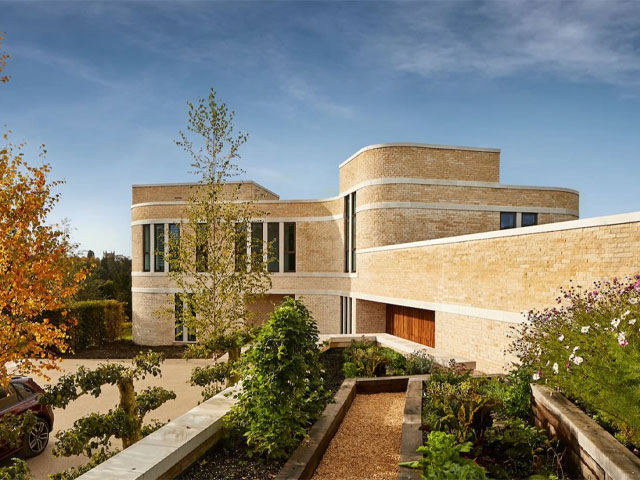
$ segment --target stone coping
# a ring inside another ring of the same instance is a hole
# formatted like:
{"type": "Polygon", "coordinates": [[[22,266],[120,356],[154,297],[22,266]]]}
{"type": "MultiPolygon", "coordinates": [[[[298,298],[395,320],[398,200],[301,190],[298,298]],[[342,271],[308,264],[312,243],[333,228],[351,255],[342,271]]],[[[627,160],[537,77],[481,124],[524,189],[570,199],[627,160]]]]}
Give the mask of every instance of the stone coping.
{"type": "Polygon", "coordinates": [[[426,351],[435,363],[446,367],[450,366],[452,361],[457,365],[461,365],[470,370],[474,370],[477,366],[475,361],[418,343],[389,334],[385,333],[370,333],[366,334],[326,334],[320,335],[320,340],[326,343],[326,348],[348,347],[352,341],[367,341],[376,342],[380,345],[391,349],[406,356],[417,351],[426,351]]]}
{"type": "Polygon", "coordinates": [[[533,401],[533,407],[537,422],[547,429],[552,431],[572,452],[573,459],[579,461],[579,466],[586,478],[626,480],[635,479],[640,479],[640,459],[631,452],[564,396],[540,385],[532,385],[533,401]]]}
{"type": "MultiPolygon", "coordinates": [[[[423,445],[423,437],[421,428],[422,422],[422,402],[423,378],[410,378],[408,382],[402,430],[401,451],[400,462],[410,462],[419,460],[422,455],[416,452],[418,448],[423,445]]],[[[421,478],[419,469],[415,469],[406,467],[399,467],[398,476],[398,480],[418,480],[421,478]]]]}
{"type": "Polygon", "coordinates": [[[223,391],[170,422],[161,428],[77,478],[84,480],[142,480],[164,478],[172,478],[194,461],[220,438],[223,424],[222,419],[236,401],[234,394],[237,387],[232,387],[223,391]]]}

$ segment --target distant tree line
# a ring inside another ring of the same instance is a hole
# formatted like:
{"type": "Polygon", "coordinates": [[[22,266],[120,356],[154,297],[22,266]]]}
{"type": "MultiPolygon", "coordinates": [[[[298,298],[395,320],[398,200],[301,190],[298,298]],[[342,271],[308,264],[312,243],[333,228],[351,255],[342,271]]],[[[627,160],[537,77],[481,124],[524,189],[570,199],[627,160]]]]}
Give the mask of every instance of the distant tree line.
{"type": "Polygon", "coordinates": [[[130,321],[132,315],[131,298],[131,261],[129,257],[111,252],[103,252],[102,258],[98,259],[92,250],[88,250],[86,257],[77,257],[78,268],[88,268],[90,272],[74,297],[76,301],[95,300],[105,300],[112,299],[125,303],[125,312],[130,321]]]}

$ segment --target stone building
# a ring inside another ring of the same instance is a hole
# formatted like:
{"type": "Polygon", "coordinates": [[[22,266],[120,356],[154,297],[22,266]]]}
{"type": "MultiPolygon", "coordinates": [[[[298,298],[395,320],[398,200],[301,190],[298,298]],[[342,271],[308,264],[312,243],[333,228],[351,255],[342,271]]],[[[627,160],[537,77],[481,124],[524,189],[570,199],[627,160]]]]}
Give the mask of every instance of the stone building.
{"type": "MultiPolygon", "coordinates": [[[[619,241],[619,256],[605,262],[601,256],[610,248],[602,243],[612,228],[627,225],[634,240],[639,236],[637,214],[579,221],[579,192],[565,188],[505,185],[500,183],[500,151],[496,149],[414,144],[380,144],[365,147],[339,165],[339,194],[332,198],[313,200],[281,200],[278,195],[251,181],[241,183],[242,198],[253,198],[267,215],[252,220],[252,233],[278,245],[278,260],[269,265],[273,289],[254,309],[262,319],[285,296],[302,297],[318,322],[321,333],[389,333],[472,359],[485,371],[503,371],[510,327],[523,321],[526,310],[551,305],[558,287],[573,279],[587,281],[640,270],[637,257],[633,255],[634,242],[619,241]]],[[[134,185],[132,187],[132,262],[133,338],[140,345],[163,345],[194,340],[193,332],[176,331],[173,320],[156,314],[164,307],[171,307],[176,291],[167,275],[168,266],[153,249],[166,243],[157,239],[178,228],[191,184],[134,185]]]]}

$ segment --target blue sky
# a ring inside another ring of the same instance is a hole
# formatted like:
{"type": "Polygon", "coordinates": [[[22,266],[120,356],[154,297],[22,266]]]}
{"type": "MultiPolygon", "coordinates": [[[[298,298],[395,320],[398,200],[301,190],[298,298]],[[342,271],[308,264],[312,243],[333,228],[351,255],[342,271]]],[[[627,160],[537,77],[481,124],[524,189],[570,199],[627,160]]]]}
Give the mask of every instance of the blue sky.
{"type": "Polygon", "coordinates": [[[640,2],[431,2],[427,3],[199,2],[51,2],[20,2],[0,2],[0,31],[5,31],[11,81],[0,88],[0,123],[13,131],[13,141],[27,140],[30,152],[44,142],[53,168],[52,178],[67,180],[54,218],[69,218],[81,248],[130,254],[131,184],[190,181],[187,156],[173,143],[186,122],[186,101],[205,95],[212,86],[236,113],[236,127],[250,134],[240,162],[249,177],[286,198],[318,198],[337,194],[339,163],[367,144],[402,141],[502,148],[502,183],[572,187],[581,191],[581,217],[640,211],[640,2]]]}

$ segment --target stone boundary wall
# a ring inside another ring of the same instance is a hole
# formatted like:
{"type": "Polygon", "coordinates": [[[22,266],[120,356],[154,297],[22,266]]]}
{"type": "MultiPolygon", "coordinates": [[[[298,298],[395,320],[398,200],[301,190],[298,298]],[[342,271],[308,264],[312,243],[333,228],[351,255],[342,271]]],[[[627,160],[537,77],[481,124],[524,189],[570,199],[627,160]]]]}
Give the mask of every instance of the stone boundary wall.
{"type": "Polygon", "coordinates": [[[577,471],[581,473],[585,479],[610,480],[623,480],[640,479],[640,459],[632,453],[576,406],[560,394],[540,385],[532,385],[533,398],[532,403],[532,408],[536,425],[545,429],[552,435],[557,436],[568,449],[569,461],[577,471]]]}

